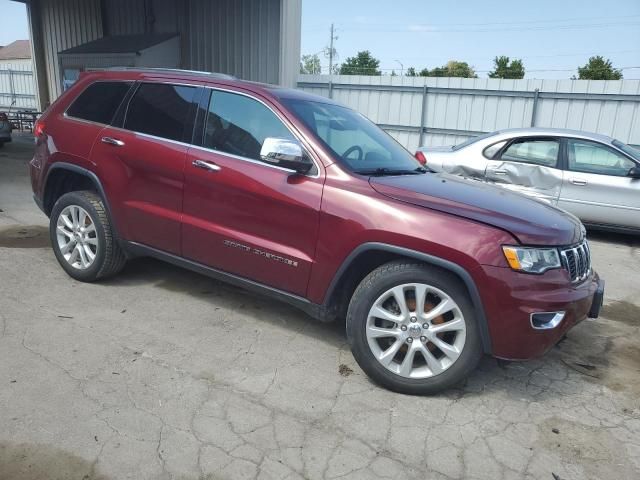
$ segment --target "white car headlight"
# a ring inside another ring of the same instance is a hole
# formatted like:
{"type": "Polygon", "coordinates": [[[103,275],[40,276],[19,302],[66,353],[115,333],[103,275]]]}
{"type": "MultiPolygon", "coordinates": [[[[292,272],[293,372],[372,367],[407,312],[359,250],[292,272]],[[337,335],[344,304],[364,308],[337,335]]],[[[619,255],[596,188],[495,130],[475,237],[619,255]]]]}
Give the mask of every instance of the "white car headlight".
{"type": "Polygon", "coordinates": [[[547,270],[561,267],[561,262],[559,253],[556,248],[539,248],[508,246],[503,246],[503,252],[510,266],[514,270],[529,273],[534,273],[538,274],[546,272],[547,270]]]}

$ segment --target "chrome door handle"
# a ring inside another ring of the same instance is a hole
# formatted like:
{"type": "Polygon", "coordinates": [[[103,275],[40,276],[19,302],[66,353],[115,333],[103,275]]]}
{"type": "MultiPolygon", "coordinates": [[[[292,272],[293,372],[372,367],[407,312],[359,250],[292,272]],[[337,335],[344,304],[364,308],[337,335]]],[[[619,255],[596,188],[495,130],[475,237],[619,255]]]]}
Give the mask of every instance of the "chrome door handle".
{"type": "Polygon", "coordinates": [[[492,169],[494,170],[489,170],[493,173],[497,175],[506,175],[508,172],[506,170],[498,169],[492,169]]]}
{"type": "Polygon", "coordinates": [[[126,144],[122,141],[111,137],[102,137],[100,142],[104,143],[120,147],[124,146],[126,144]]]}
{"type": "Polygon", "coordinates": [[[220,171],[221,167],[218,165],[212,162],[208,162],[203,160],[195,159],[197,160],[193,160],[192,165],[195,167],[204,169],[210,171],[220,171]]]}
{"type": "Polygon", "coordinates": [[[588,182],[585,180],[575,179],[571,179],[570,182],[575,185],[578,186],[586,186],[588,182]]]}

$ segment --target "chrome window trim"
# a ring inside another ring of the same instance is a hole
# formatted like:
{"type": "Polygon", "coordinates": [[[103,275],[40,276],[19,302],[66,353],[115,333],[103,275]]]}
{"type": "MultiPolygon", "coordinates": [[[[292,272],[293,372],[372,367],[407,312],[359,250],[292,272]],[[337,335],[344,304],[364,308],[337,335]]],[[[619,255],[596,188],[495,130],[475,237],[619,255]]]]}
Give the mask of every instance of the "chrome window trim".
{"type": "MultiPolygon", "coordinates": [[[[288,174],[295,173],[295,170],[285,168],[263,162],[257,160],[239,156],[199,146],[184,142],[164,138],[141,132],[137,132],[118,127],[110,126],[106,126],[114,130],[147,138],[154,140],[166,142],[184,147],[197,149],[203,151],[215,153],[229,158],[241,160],[267,167],[287,172],[288,174]]],[[[307,176],[310,178],[319,178],[319,175],[315,176],[307,176]]]]}
{"type": "MultiPolygon", "coordinates": [[[[129,100],[129,104],[127,104],[127,112],[130,103],[141,84],[146,83],[157,83],[200,88],[241,95],[259,102],[272,112],[277,117],[296,140],[300,142],[315,167],[316,171],[315,175],[303,175],[306,177],[315,179],[320,178],[320,174],[321,170],[317,161],[309,152],[312,151],[300,137],[297,133],[293,131],[287,124],[280,113],[273,110],[270,106],[260,99],[250,94],[232,89],[215,86],[204,85],[200,83],[187,83],[183,81],[172,81],[168,79],[156,80],[143,78],[135,80],[116,79],[112,80],[98,80],[87,85],[80,94],[76,95],[76,99],[90,86],[96,83],[126,82],[137,83],[136,90],[129,100]]],[[[67,115],[66,110],[63,117],[73,120],[104,127],[109,127],[115,130],[131,133],[155,140],[163,141],[225,156],[236,160],[240,160],[286,172],[290,174],[296,173],[295,170],[277,166],[258,160],[246,157],[240,156],[209,148],[188,143],[160,137],[145,133],[114,126],[109,124],[104,124],[67,115]]],[[[72,102],[67,109],[74,103],[72,102]]]]}

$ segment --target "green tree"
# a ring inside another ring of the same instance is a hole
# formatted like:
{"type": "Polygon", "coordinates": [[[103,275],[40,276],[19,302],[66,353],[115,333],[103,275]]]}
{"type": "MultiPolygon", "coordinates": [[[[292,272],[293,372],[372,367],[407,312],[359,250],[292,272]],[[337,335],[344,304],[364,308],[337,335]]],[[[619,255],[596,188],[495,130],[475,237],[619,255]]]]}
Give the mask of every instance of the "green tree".
{"type": "Polygon", "coordinates": [[[310,54],[308,55],[302,55],[300,65],[300,74],[321,74],[320,57],[316,54],[310,54]]]}
{"type": "Polygon", "coordinates": [[[413,77],[419,76],[418,75],[418,73],[417,73],[415,68],[413,67],[409,67],[406,72],[406,76],[413,77]]]}
{"type": "Polygon", "coordinates": [[[468,63],[454,60],[452,60],[440,67],[436,67],[431,70],[424,68],[419,72],[419,76],[432,77],[452,77],[473,78],[477,78],[475,71],[468,63]]]}
{"type": "Polygon", "coordinates": [[[489,73],[489,78],[518,79],[522,79],[525,74],[525,69],[521,59],[510,60],[510,58],[506,56],[494,57],[494,70],[489,73]]]}
{"type": "Polygon", "coordinates": [[[380,61],[372,56],[368,50],[358,52],[356,56],[347,58],[340,67],[339,73],[342,75],[374,75],[378,76],[382,74],[379,68],[380,61]]]}
{"type": "Polygon", "coordinates": [[[589,58],[588,62],[582,67],[578,68],[579,79],[592,80],[619,80],[623,78],[621,70],[615,69],[609,59],[605,59],[601,56],[595,56],[589,58]]]}

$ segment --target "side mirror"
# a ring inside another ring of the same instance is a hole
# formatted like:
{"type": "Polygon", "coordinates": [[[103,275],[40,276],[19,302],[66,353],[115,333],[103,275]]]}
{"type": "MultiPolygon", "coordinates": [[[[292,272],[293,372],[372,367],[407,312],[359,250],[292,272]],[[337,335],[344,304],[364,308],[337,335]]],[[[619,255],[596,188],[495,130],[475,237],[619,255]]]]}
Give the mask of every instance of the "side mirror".
{"type": "Polygon", "coordinates": [[[302,147],[297,141],[271,137],[269,137],[264,140],[261,150],[260,155],[263,161],[270,164],[293,170],[298,173],[305,174],[311,170],[313,163],[305,157],[302,147]]]}
{"type": "Polygon", "coordinates": [[[630,169],[627,175],[629,177],[636,179],[640,179],[640,167],[634,167],[630,169]]]}

